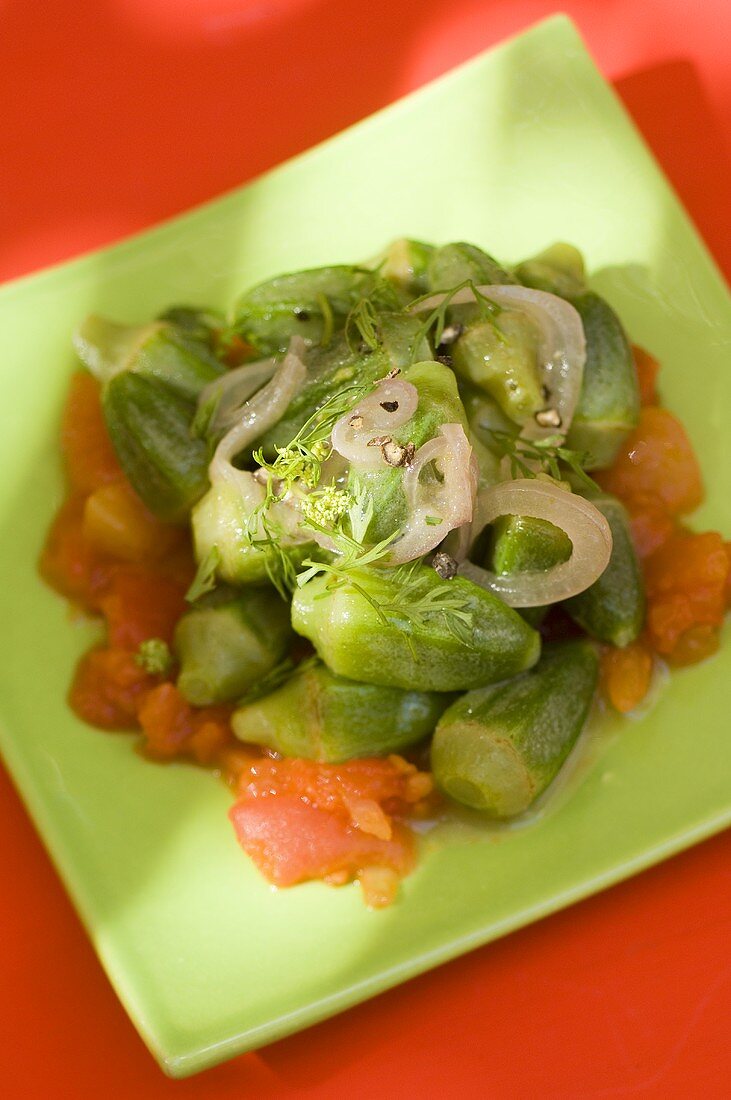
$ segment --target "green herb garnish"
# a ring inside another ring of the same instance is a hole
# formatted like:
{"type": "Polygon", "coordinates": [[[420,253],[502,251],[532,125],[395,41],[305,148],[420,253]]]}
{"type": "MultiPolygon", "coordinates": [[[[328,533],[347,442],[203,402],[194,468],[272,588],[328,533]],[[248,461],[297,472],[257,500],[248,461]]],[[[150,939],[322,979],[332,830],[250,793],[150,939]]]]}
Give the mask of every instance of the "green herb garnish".
{"type": "Polygon", "coordinates": [[[174,658],[168,645],[165,641],[159,638],[151,638],[141,642],[135,655],[135,662],[149,674],[167,676],[171,670],[174,662],[174,658]]]}
{"type": "Polygon", "coordinates": [[[185,596],[186,601],[193,603],[205,594],[213,590],[216,586],[216,572],[221,560],[221,556],[218,548],[215,544],[199,564],[196,574],[185,596]]]}
{"type": "Polygon", "coordinates": [[[564,463],[586,487],[594,491],[600,491],[598,485],[586,472],[582,465],[587,461],[588,455],[563,447],[561,436],[551,436],[536,440],[527,440],[496,429],[489,429],[493,439],[504,455],[509,458],[512,478],[520,476],[535,478],[540,473],[547,474],[558,482],[564,478],[559,463],[564,463]],[[539,469],[535,468],[537,462],[539,469]]]}

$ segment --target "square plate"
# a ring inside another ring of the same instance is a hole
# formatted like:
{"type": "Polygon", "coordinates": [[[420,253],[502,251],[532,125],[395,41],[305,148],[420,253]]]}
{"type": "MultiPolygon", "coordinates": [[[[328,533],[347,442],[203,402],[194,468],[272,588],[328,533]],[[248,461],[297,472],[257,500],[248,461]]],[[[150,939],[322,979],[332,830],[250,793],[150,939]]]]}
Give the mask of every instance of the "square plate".
{"type": "Polygon", "coordinates": [[[731,530],[731,441],[723,416],[731,407],[731,304],[722,280],[655,163],[566,19],[557,16],[238,191],[120,245],[9,285],[0,291],[5,405],[0,443],[0,609],[6,640],[0,672],[0,736],[9,765],[120,998],[165,1072],[182,1076],[298,1029],[610,884],[724,827],[731,819],[731,758],[726,687],[731,671],[731,646],[703,665],[675,675],[641,723],[604,722],[600,748],[581,764],[581,783],[573,782],[529,829],[453,831],[428,852],[391,909],[375,913],[364,909],[357,886],[333,890],[319,883],[273,892],[242,855],[226,818],[230,800],[223,786],[191,766],[153,767],[136,756],[127,736],[105,735],[77,723],[64,702],[75,659],[94,636],[36,576],[35,565],[48,522],[63,493],[57,445],[58,415],[72,362],[69,339],[77,320],[92,309],[130,320],[145,318],[173,301],[227,304],[238,290],[281,270],[368,257],[394,237],[476,241],[510,262],[563,238],[583,248],[596,286],[615,304],[634,338],[663,361],[662,389],[667,404],[680,411],[701,456],[710,491],[696,524],[731,530]]]}

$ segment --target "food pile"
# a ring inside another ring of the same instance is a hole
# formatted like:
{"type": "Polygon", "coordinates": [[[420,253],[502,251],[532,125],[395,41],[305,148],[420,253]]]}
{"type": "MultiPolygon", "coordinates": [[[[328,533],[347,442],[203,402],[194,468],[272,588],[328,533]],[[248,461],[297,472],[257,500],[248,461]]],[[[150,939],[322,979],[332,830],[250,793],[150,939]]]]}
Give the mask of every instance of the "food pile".
{"type": "Polygon", "coordinates": [[[73,376],[61,432],[70,491],[49,532],[40,570],[52,587],[106,623],[106,641],[81,659],[70,691],[70,704],[82,719],[104,729],[139,729],[144,753],[157,761],[184,758],[220,771],[237,795],[230,817],[243,847],[270,881],[283,886],[315,878],[337,884],[358,878],[370,905],[387,905],[416,858],[410,820],[432,816],[451,800],[501,820],[525,812],[554,780],[575,744],[598,695],[622,714],[635,710],[648,694],[657,664],[686,665],[712,654],[731,595],[731,553],[718,532],[692,533],[682,521],[702,500],[701,474],[683,426],[657,402],[655,359],[630,343],[614,310],[586,284],[581,255],[562,244],[510,269],[466,242],[437,247],[402,239],[369,264],[324,267],[272,278],[241,295],[228,316],[206,308],[176,307],[139,326],[89,316],[74,337],[84,370],[73,376]]]}

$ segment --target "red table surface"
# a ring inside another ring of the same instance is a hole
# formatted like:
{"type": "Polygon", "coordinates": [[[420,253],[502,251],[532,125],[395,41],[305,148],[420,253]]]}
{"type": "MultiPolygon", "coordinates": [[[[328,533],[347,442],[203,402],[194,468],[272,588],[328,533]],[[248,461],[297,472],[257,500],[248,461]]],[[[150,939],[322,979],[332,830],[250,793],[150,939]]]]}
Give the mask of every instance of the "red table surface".
{"type": "MultiPolygon", "coordinates": [[[[0,909],[1,1069],[2,1095],[89,1098],[375,1097],[663,1097],[728,1097],[731,1093],[731,957],[731,833],[720,836],[618,887],[400,987],[319,1026],[183,1082],[167,1080],[147,1053],[111,989],[8,778],[0,777],[0,853],[6,886],[0,909]]],[[[0,0],[0,279],[9,278],[118,239],[248,179],[551,12],[545,0],[123,0],[0,0]]],[[[726,0],[644,0],[570,0],[564,5],[655,151],[727,276],[731,268],[727,152],[731,127],[731,4],[726,0]]]]}

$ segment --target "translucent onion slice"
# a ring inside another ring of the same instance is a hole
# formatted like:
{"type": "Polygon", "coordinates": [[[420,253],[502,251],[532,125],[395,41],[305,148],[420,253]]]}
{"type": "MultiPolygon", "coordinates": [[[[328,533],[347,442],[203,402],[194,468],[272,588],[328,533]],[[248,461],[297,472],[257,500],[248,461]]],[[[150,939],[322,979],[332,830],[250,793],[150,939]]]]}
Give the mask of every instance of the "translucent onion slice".
{"type": "Polygon", "coordinates": [[[338,420],[332,430],[331,439],[334,450],[348,460],[362,468],[376,468],[386,464],[379,445],[369,445],[370,441],[391,432],[406,423],[415,413],[418,403],[418,391],[412,384],[403,380],[386,378],[378,383],[374,391],[361,400],[354,408],[338,420]]]}
{"type": "MultiPolygon", "coordinates": [[[[522,433],[526,438],[536,439],[551,436],[565,436],[571,424],[580,393],[586,356],[586,345],[583,327],[579,314],[571,304],[551,293],[514,285],[482,285],[476,288],[479,294],[503,307],[522,311],[535,322],[540,334],[541,381],[548,393],[546,408],[558,412],[559,424],[550,423],[543,426],[532,419],[524,425],[522,433]]],[[[440,292],[410,307],[416,312],[432,310],[441,304],[449,294],[440,292]]],[[[477,300],[473,288],[463,287],[450,298],[450,305],[466,304],[477,300]]]]}
{"type": "Polygon", "coordinates": [[[307,372],[302,358],[305,348],[304,340],[299,336],[293,336],[286,356],[276,369],[270,381],[242,406],[237,421],[219,442],[209,467],[209,475],[212,483],[222,480],[235,480],[241,472],[232,465],[232,459],[281,419],[289,404],[303,386],[307,372]]]}
{"type": "MultiPolygon", "coordinates": [[[[598,509],[587,500],[550,482],[537,479],[517,479],[495,485],[486,490],[481,502],[481,527],[505,515],[529,516],[548,521],[565,532],[571,540],[573,549],[569,559],[547,570],[498,575],[466,561],[459,565],[458,573],[482,587],[492,591],[511,607],[541,606],[564,600],[585,590],[602,574],[608,565],[612,547],[612,534],[606,519],[598,509]]],[[[480,531],[475,529],[473,533],[476,538],[480,531]]]]}
{"type": "Polygon", "coordinates": [[[215,410],[210,422],[210,429],[216,434],[231,428],[241,414],[243,405],[265,384],[274,376],[277,366],[274,357],[244,364],[227,372],[221,377],[210,382],[201,392],[198,399],[198,408],[205,406],[208,402],[216,401],[215,410]]]}
{"type": "Polygon", "coordinates": [[[470,523],[476,486],[476,469],[470,444],[461,424],[442,424],[439,434],[421,446],[415,454],[412,464],[405,469],[403,486],[408,508],[408,517],[402,535],[394,542],[390,555],[390,563],[399,564],[419,558],[434,549],[450,531],[470,523]],[[426,467],[433,462],[440,477],[428,482],[420,478],[426,467]]]}

